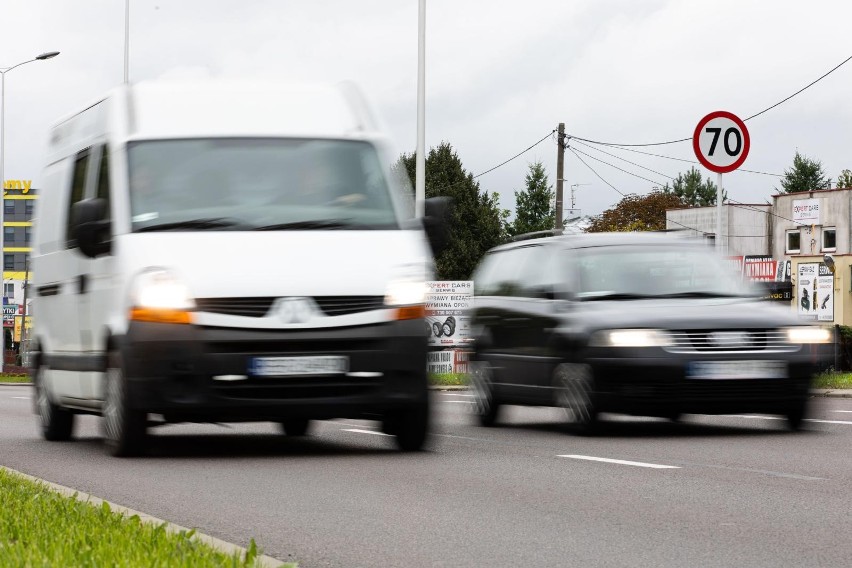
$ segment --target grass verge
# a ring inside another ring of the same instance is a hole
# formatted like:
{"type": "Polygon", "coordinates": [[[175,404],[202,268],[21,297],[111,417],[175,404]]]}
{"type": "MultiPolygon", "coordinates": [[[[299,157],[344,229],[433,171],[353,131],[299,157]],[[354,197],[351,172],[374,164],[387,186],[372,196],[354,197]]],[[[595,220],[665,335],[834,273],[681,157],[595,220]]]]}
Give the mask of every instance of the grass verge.
{"type": "Polygon", "coordinates": [[[165,523],[158,525],[142,522],[137,514],[129,517],[111,510],[106,501],[99,506],[57,493],[47,486],[0,468],[0,566],[105,566],[122,567],[145,566],[253,567],[260,566],[257,548],[253,540],[244,556],[238,553],[229,555],[209,547],[196,538],[194,530],[177,532],[168,531],[165,523]]]}
{"type": "Polygon", "coordinates": [[[467,374],[463,373],[431,373],[429,376],[430,385],[435,386],[468,386],[467,374]]]}
{"type": "Polygon", "coordinates": [[[852,389],[852,373],[836,373],[831,372],[818,375],[813,379],[812,386],[814,388],[825,389],[852,389]]]}
{"type": "Polygon", "coordinates": [[[29,375],[21,374],[0,374],[0,383],[29,383],[30,379],[29,375]]]}

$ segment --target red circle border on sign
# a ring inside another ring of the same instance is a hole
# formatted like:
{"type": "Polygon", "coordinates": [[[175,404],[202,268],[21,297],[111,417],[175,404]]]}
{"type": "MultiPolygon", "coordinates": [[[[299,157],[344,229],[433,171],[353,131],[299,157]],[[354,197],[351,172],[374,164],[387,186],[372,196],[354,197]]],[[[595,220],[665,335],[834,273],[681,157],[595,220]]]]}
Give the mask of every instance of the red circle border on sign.
{"type": "Polygon", "coordinates": [[[748,155],[750,147],[750,136],[747,128],[742,120],[732,113],[725,111],[716,111],[707,115],[699,121],[693,135],[693,150],[700,163],[708,169],[717,173],[727,173],[738,169],[744,162],[748,155]],[[740,129],[743,135],[743,150],[740,156],[734,163],[723,167],[717,166],[709,162],[703,155],[700,150],[699,137],[703,128],[707,123],[716,118],[727,118],[734,122],[740,129]]]}

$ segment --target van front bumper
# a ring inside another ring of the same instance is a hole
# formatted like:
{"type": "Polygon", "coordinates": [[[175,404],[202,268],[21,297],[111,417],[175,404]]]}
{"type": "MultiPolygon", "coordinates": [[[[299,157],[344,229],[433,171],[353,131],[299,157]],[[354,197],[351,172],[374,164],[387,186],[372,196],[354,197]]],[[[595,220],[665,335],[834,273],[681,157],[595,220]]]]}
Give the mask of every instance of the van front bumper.
{"type": "Polygon", "coordinates": [[[424,321],[417,319],[351,327],[304,330],[254,330],[172,324],[132,322],[121,346],[132,407],[152,413],[162,414],[167,421],[275,421],[292,418],[377,417],[388,411],[426,402],[428,398],[426,367],[427,341],[423,332],[424,321]],[[251,375],[252,360],[256,357],[294,357],[344,355],[348,360],[348,373],[269,377],[251,375]]]}

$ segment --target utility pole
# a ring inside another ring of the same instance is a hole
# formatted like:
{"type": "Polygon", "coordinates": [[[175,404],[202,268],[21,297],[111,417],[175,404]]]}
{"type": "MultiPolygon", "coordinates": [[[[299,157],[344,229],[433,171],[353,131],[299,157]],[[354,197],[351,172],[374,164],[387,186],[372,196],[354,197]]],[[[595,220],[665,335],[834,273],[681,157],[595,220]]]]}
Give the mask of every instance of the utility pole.
{"type": "Polygon", "coordinates": [[[556,207],[554,225],[555,229],[563,229],[563,180],[565,140],[565,130],[564,123],[559,123],[557,144],[558,148],[557,160],[556,191],[556,207]]]}

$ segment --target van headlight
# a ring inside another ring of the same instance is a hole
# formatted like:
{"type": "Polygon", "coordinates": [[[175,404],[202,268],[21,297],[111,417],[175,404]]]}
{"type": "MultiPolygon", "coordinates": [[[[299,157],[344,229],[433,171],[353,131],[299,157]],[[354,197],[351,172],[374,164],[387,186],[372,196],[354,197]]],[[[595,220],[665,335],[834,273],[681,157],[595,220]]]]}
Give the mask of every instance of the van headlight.
{"type": "Polygon", "coordinates": [[[195,303],[189,292],[189,288],[170,271],[165,269],[151,269],[136,276],[131,287],[130,306],[130,319],[134,321],[187,324],[192,323],[192,313],[195,309],[195,303]]]}
{"type": "Polygon", "coordinates": [[[399,279],[390,281],[387,287],[385,297],[385,305],[395,309],[395,319],[399,320],[416,319],[425,317],[425,308],[426,286],[425,281],[414,279],[399,279]]]}
{"type": "Polygon", "coordinates": [[[801,344],[814,344],[829,343],[832,339],[832,332],[828,329],[824,327],[812,326],[796,326],[783,329],[788,343],[801,344]]]}
{"type": "Polygon", "coordinates": [[[664,347],[672,344],[672,340],[668,333],[660,330],[652,329],[619,329],[615,330],[605,330],[596,332],[591,336],[589,344],[595,347],[664,347]]]}

